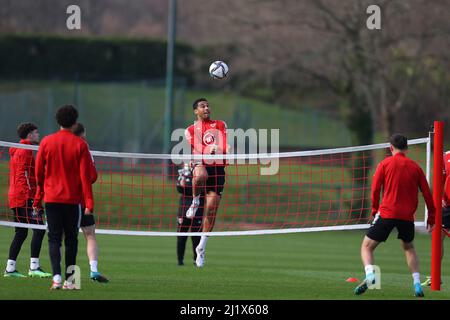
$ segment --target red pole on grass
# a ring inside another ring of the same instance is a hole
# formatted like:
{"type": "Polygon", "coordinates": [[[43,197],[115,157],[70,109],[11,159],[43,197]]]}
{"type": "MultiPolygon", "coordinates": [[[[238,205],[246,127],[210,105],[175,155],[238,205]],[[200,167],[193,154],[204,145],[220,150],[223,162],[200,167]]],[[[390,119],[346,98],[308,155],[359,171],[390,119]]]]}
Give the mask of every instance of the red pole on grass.
{"type": "Polygon", "coordinates": [[[431,279],[431,290],[440,290],[441,278],[441,274],[442,232],[442,203],[443,181],[443,126],[444,126],[442,121],[434,121],[434,149],[433,156],[434,160],[433,167],[433,198],[436,209],[435,223],[435,227],[432,233],[432,244],[431,279]]]}

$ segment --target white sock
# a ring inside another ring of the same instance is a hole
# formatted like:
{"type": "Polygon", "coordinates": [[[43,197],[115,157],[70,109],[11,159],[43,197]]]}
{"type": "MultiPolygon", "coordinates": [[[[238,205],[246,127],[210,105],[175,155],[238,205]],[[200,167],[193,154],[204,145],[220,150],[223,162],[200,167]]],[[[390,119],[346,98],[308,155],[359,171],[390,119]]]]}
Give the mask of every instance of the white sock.
{"type": "Polygon", "coordinates": [[[208,236],[201,236],[201,237],[198,247],[204,249],[205,249],[208,238],[208,236]]]}
{"type": "Polygon", "coordinates": [[[53,278],[53,282],[61,283],[62,281],[61,275],[57,274],[58,275],[54,275],[53,278]]]}
{"type": "Polygon", "coordinates": [[[16,262],[17,261],[8,259],[7,262],[6,270],[7,272],[11,272],[15,271],[16,267],[16,262]]]}
{"type": "Polygon", "coordinates": [[[98,272],[98,261],[92,260],[94,261],[91,261],[89,262],[90,266],[90,271],[93,272],[98,272]]]}
{"type": "Polygon", "coordinates": [[[39,268],[40,266],[39,262],[39,258],[30,258],[30,270],[35,270],[39,268]]]}
{"type": "Polygon", "coordinates": [[[419,283],[420,283],[420,273],[417,272],[412,274],[414,284],[419,283]]]}
{"type": "Polygon", "coordinates": [[[371,274],[374,274],[375,270],[374,271],[374,266],[372,265],[366,265],[365,267],[365,271],[366,277],[371,274]]]}

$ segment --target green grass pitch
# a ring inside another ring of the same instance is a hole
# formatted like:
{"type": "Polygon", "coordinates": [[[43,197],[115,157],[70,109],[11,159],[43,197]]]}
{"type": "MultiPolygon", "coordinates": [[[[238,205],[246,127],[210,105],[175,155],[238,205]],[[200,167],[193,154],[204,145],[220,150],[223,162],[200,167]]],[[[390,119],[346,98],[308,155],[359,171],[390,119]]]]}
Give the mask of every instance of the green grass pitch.
{"type": "MultiPolygon", "coordinates": [[[[89,272],[86,254],[86,243],[81,233],[79,239],[78,264],[81,268],[81,291],[49,291],[50,280],[30,278],[16,279],[0,277],[0,299],[181,299],[196,300],[211,299],[216,300],[239,299],[282,299],[286,300],[309,299],[418,299],[413,297],[412,280],[395,232],[376,250],[376,264],[381,267],[381,290],[370,290],[360,297],[353,295],[355,284],[344,281],[350,277],[363,278],[363,270],[360,260],[359,249],[364,231],[338,231],[298,234],[230,237],[211,237],[208,243],[205,268],[199,269],[192,264],[191,243],[188,239],[185,258],[185,266],[176,266],[176,239],[172,237],[147,237],[98,235],[100,252],[99,263],[100,270],[112,280],[107,284],[93,283],[88,279],[89,272]]],[[[431,235],[417,234],[415,243],[420,257],[422,281],[430,271],[431,235]]],[[[425,288],[425,299],[450,299],[448,268],[450,258],[446,255],[443,262],[443,286],[440,292],[425,288]]],[[[0,263],[5,267],[10,243],[13,235],[13,228],[0,227],[0,263]]],[[[28,270],[30,234],[18,258],[18,270],[24,272],[28,270]]],[[[41,255],[41,267],[50,271],[47,237],[45,237],[41,255]]]]}

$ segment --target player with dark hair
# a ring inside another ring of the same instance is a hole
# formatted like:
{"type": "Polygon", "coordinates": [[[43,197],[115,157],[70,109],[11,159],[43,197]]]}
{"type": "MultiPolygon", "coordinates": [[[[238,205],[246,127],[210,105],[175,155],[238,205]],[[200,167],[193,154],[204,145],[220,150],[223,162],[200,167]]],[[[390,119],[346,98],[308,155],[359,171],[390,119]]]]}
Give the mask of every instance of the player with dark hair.
{"type": "Polygon", "coordinates": [[[82,211],[80,204],[84,199],[86,203],[85,215],[93,213],[94,205],[90,173],[92,162],[88,147],[85,141],[74,135],[71,131],[76,123],[79,113],[73,105],[64,105],[56,113],[56,119],[60,127],[59,131],[44,138],[41,143],[36,160],[36,170],[37,188],[34,205],[38,209],[42,208],[42,200],[44,200],[48,227],[49,251],[53,274],[53,281],[51,289],[78,289],[77,285],[70,281],[72,274],[70,266],[75,266],[78,247],[78,235],[82,211]],[[66,280],[62,286],[61,267],[61,246],[64,233],[66,270],[65,275],[66,280]]]}
{"type": "MultiPolygon", "coordinates": [[[[90,269],[90,278],[94,281],[102,282],[103,283],[107,283],[109,280],[101,274],[98,270],[98,246],[95,234],[95,220],[93,214],[85,214],[81,216],[81,221],[80,226],[82,230],[86,240],[87,244],[87,253],[89,261],[90,269]]],[[[78,123],[73,127],[72,131],[75,135],[83,139],[87,144],[86,136],[86,132],[85,128],[82,123],[78,123]]],[[[96,182],[98,176],[94,161],[91,155],[92,160],[92,164],[90,172],[91,182],[92,184],[96,182]]],[[[82,213],[86,207],[83,197],[83,201],[81,205],[82,213]]]]}
{"type": "Polygon", "coordinates": [[[431,232],[434,224],[435,210],[430,189],[422,169],[413,161],[405,156],[408,148],[407,138],[397,133],[390,138],[390,149],[392,156],[381,161],[376,170],[372,184],[372,211],[373,221],[363,240],[361,248],[361,258],[365,268],[366,278],[354,291],[356,295],[362,294],[367,290],[369,285],[374,285],[376,281],[373,254],[379,243],[386,241],[394,227],[398,229],[398,238],[401,240],[407,263],[413,278],[414,294],[418,297],[424,296],[420,281],[419,262],[413,243],[415,232],[414,215],[418,205],[418,190],[421,190],[429,212],[427,223],[427,229],[431,232]],[[382,200],[380,205],[380,194],[382,190],[382,200]]]}
{"type": "MultiPolygon", "coordinates": [[[[14,221],[19,223],[45,225],[44,224],[42,211],[33,211],[33,198],[36,191],[35,166],[35,161],[33,151],[28,149],[14,148],[10,148],[9,152],[10,156],[10,180],[8,196],[9,200],[9,204],[14,216],[14,221]]],[[[28,228],[19,227],[15,227],[15,235],[11,244],[6,269],[4,273],[4,277],[27,277],[16,270],[16,261],[22,246],[28,234],[28,228]]],[[[40,277],[42,278],[51,277],[51,274],[43,271],[40,266],[39,257],[43,239],[45,235],[45,229],[32,229],[33,234],[31,242],[31,251],[30,266],[28,274],[31,277],[40,277]]],[[[32,145],[37,145],[39,142],[39,134],[37,126],[32,123],[23,123],[18,126],[17,131],[21,144],[32,145]]]]}
{"type": "MultiPolygon", "coordinates": [[[[205,159],[194,162],[192,189],[193,198],[192,203],[186,214],[186,218],[193,218],[200,205],[200,199],[202,191],[205,194],[206,202],[204,213],[203,225],[202,232],[211,232],[214,226],[216,214],[219,206],[225,181],[225,168],[226,162],[222,159],[205,159]]],[[[226,154],[228,150],[226,131],[227,127],[224,121],[210,119],[210,109],[208,101],[204,98],[199,98],[193,102],[193,108],[197,121],[186,129],[185,134],[187,140],[191,145],[194,154],[207,155],[217,155],[226,154]]],[[[196,249],[197,255],[196,263],[198,267],[203,267],[204,263],[206,244],[208,236],[202,236],[199,244],[196,249]]]]}
{"type": "MultiPolygon", "coordinates": [[[[186,218],[186,213],[192,202],[192,170],[189,164],[185,163],[182,168],[178,170],[179,176],[177,182],[177,191],[181,194],[179,202],[179,207],[177,219],[178,219],[178,232],[197,232],[201,231],[203,215],[204,200],[204,196],[201,194],[199,205],[194,218],[186,218]]],[[[177,236],[177,251],[178,265],[184,265],[184,258],[187,236],[177,236]]],[[[195,250],[200,241],[200,236],[191,236],[193,253],[194,264],[196,261],[197,254],[195,250]]]]}

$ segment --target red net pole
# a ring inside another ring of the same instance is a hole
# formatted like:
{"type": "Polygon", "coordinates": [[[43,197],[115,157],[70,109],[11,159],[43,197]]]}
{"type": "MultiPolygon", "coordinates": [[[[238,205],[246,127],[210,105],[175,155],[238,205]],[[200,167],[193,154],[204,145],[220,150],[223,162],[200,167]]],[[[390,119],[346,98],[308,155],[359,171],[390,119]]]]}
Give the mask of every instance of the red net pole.
{"type": "Polygon", "coordinates": [[[431,286],[431,290],[440,290],[441,276],[441,265],[442,243],[442,203],[443,181],[443,121],[434,121],[434,161],[433,165],[434,169],[433,178],[433,196],[434,204],[436,208],[435,227],[432,233],[432,250],[431,273],[431,277],[432,281],[431,286]]]}

